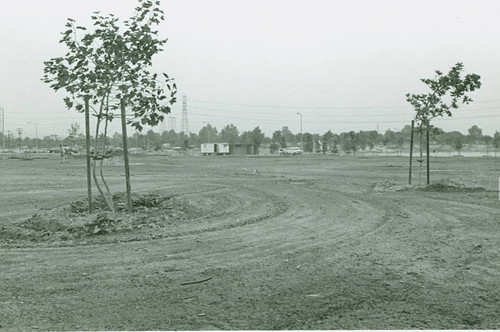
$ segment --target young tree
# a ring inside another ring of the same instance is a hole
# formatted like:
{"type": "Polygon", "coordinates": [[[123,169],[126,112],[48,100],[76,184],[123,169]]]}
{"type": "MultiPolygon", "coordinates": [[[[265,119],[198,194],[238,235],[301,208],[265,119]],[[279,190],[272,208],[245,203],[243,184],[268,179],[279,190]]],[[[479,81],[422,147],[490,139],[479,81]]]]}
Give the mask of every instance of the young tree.
{"type": "Polygon", "coordinates": [[[15,140],[14,134],[10,131],[7,131],[7,134],[5,135],[5,139],[8,151],[12,152],[12,149],[13,143],[15,140]]]}
{"type": "Polygon", "coordinates": [[[302,146],[303,152],[313,153],[314,149],[313,135],[309,133],[304,133],[303,136],[303,148],[302,146]]]}
{"type": "Polygon", "coordinates": [[[274,131],[272,135],[272,141],[276,143],[280,143],[282,140],[283,139],[284,141],[284,138],[282,134],[281,130],[276,130],[278,131],[274,131]]]}
{"type": "Polygon", "coordinates": [[[459,156],[460,156],[460,153],[463,147],[463,145],[462,138],[460,136],[456,136],[452,144],[452,147],[457,151],[459,156]]]}
{"type": "Polygon", "coordinates": [[[332,154],[337,155],[339,152],[337,144],[337,143],[336,139],[333,143],[332,147],[331,145],[331,150],[332,154]]]}
{"type": "Polygon", "coordinates": [[[399,156],[400,155],[402,154],[402,147],[403,147],[405,142],[404,137],[400,136],[396,138],[396,143],[398,147],[399,156]]]}
{"type": "Polygon", "coordinates": [[[67,130],[68,134],[67,140],[71,143],[74,148],[76,145],[77,140],[82,139],[84,136],[83,132],[81,132],[80,125],[77,123],[73,123],[75,124],[71,124],[69,129],[67,130]]]}
{"type": "Polygon", "coordinates": [[[185,149],[189,147],[190,142],[190,138],[187,134],[182,131],[182,132],[179,133],[177,137],[176,146],[180,147],[183,149],[185,149]]]}
{"type": "Polygon", "coordinates": [[[345,137],[342,141],[342,146],[341,144],[342,150],[343,150],[345,154],[350,154],[351,150],[352,150],[353,142],[351,138],[349,137],[345,137]]]}
{"type": "Polygon", "coordinates": [[[181,148],[183,149],[181,150],[187,150],[189,148],[189,144],[190,142],[188,137],[186,136],[183,140],[181,148]]]}
{"type": "Polygon", "coordinates": [[[392,129],[387,129],[384,134],[382,142],[384,146],[391,145],[389,144],[394,144],[396,139],[396,132],[391,130],[392,129]]]}
{"type": "Polygon", "coordinates": [[[200,145],[201,143],[200,139],[197,133],[191,132],[188,138],[191,145],[200,145]]]}
{"type": "Polygon", "coordinates": [[[500,132],[496,131],[495,131],[492,142],[492,144],[495,150],[495,157],[496,159],[498,149],[500,148],[500,132]]]}
{"type": "Polygon", "coordinates": [[[155,126],[170,112],[171,106],[176,100],[176,84],[164,73],[161,81],[156,73],[151,73],[152,57],[161,51],[167,39],[160,39],[155,26],[164,20],[164,14],[160,7],[160,1],[139,0],[134,15],[121,25],[118,18],[111,14],[103,16],[97,11],[92,17],[94,31],[86,32],[87,28],[76,25],[74,19],[68,19],[60,43],[64,44],[68,51],[65,56],[51,59],[45,62],[43,81],[56,91],[63,89],[69,94],[63,99],[67,108],[82,112],[86,111],[84,105],[87,101],[97,122],[94,139],[94,161],[92,169],[94,182],[111,211],[115,210],[109,188],[104,178],[102,169],[106,140],[99,140],[99,136],[106,137],[109,123],[115,116],[114,111],[120,110],[121,115],[124,154],[125,176],[127,187],[127,209],[131,212],[130,180],[128,166],[127,138],[125,121],[140,132],[144,125],[155,126]],[[100,176],[105,189],[99,184],[96,174],[96,164],[100,160],[100,176]],[[129,117],[125,120],[125,110],[127,106],[130,111],[129,117]],[[85,34],[79,37],[80,32],[85,34]]]}
{"type": "Polygon", "coordinates": [[[161,135],[162,144],[163,143],[167,143],[171,145],[172,146],[174,146],[176,141],[177,141],[177,134],[174,129],[172,129],[168,131],[164,131],[161,135]]]}
{"type": "Polygon", "coordinates": [[[446,75],[439,70],[435,71],[436,75],[433,79],[420,79],[431,91],[426,94],[412,94],[408,93],[406,96],[407,100],[414,108],[415,112],[415,121],[420,129],[425,129],[427,133],[427,183],[430,184],[430,159],[429,136],[430,123],[432,119],[446,115],[452,117],[452,110],[458,109],[461,104],[469,104],[473,100],[466,94],[481,88],[480,76],[476,74],[467,74],[462,78],[462,73],[464,67],[462,63],[456,63],[446,75]]]}
{"type": "MultiPolygon", "coordinates": [[[[291,132],[287,126],[283,126],[285,127],[282,127],[281,132],[282,136],[283,136],[286,143],[287,145],[288,143],[292,144],[296,143],[295,135],[291,132]]],[[[299,140],[300,142],[300,138],[299,136],[299,140]]]]}
{"type": "Polygon", "coordinates": [[[326,154],[327,150],[328,152],[328,147],[329,143],[328,142],[323,135],[322,139],[321,143],[322,143],[321,149],[323,154],[326,154]]]}
{"type": "Polygon", "coordinates": [[[265,136],[262,132],[260,128],[258,126],[252,130],[251,135],[251,143],[258,149],[263,142],[265,138],[265,136]]]}

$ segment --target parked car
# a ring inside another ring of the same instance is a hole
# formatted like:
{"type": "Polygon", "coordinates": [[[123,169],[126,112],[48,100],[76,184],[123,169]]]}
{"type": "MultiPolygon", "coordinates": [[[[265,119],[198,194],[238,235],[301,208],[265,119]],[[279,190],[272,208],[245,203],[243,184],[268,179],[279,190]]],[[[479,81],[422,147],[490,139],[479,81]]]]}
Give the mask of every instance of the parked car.
{"type": "Polygon", "coordinates": [[[298,155],[302,154],[302,150],[300,148],[296,147],[291,147],[287,148],[284,148],[279,150],[279,153],[282,155],[298,155]]]}

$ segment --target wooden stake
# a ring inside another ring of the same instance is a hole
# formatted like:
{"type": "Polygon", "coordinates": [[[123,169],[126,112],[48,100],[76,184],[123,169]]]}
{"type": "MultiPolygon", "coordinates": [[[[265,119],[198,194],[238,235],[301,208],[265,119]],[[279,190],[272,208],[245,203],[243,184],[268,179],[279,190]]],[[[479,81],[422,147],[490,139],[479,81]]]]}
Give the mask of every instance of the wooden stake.
{"type": "Polygon", "coordinates": [[[126,183],[127,201],[127,210],[130,214],[132,211],[131,188],[129,163],[128,154],[127,131],[126,125],[125,108],[125,102],[123,97],[120,102],[121,106],[121,114],[123,143],[124,163],[126,183]]]}
{"type": "Polygon", "coordinates": [[[414,120],[412,120],[411,123],[411,131],[410,144],[410,148],[409,167],[409,177],[408,184],[411,185],[412,175],[412,159],[413,153],[414,135],[414,120]]]}
{"type": "Polygon", "coordinates": [[[427,158],[426,162],[427,170],[427,184],[430,184],[430,149],[429,130],[429,124],[427,124],[426,129],[426,150],[427,158]]]}
{"type": "Polygon", "coordinates": [[[87,175],[88,202],[88,211],[91,215],[93,211],[92,196],[92,188],[91,167],[90,144],[90,128],[89,105],[89,98],[87,95],[85,98],[85,125],[86,147],[86,153],[87,175]]]}

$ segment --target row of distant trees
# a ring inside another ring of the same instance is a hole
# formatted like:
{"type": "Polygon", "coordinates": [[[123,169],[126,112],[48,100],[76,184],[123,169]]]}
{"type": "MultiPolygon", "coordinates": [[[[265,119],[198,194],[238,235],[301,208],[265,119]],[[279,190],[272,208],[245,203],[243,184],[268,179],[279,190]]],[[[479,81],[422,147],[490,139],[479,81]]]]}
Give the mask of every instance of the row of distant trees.
{"type": "MultiPolygon", "coordinates": [[[[342,151],[348,154],[354,154],[360,150],[371,150],[377,147],[389,147],[398,149],[402,149],[405,145],[409,144],[411,131],[411,127],[407,124],[400,131],[387,129],[384,133],[380,133],[375,130],[369,131],[352,131],[335,134],[329,131],[322,135],[316,134],[304,133],[302,138],[303,144],[303,150],[306,152],[325,152],[329,151],[335,153],[342,151]]],[[[497,151],[500,147],[500,132],[496,131],[493,137],[488,135],[483,135],[481,130],[477,125],[473,125],[468,131],[467,136],[458,131],[446,132],[440,128],[436,127],[432,128],[430,135],[433,145],[447,145],[460,152],[466,145],[481,145],[492,146],[497,151]]],[[[293,135],[285,126],[282,130],[275,131],[272,138],[271,149],[275,150],[286,147],[289,142],[296,144],[300,141],[300,134],[293,135]]],[[[417,128],[417,132],[421,129],[417,128]]]]}
{"type": "MultiPolygon", "coordinates": [[[[209,142],[219,142],[253,144],[257,146],[269,145],[272,153],[290,146],[300,146],[301,134],[292,132],[288,127],[283,127],[279,130],[274,131],[271,137],[266,136],[258,126],[252,130],[240,132],[236,126],[232,124],[227,125],[220,130],[208,124],[197,133],[190,133],[190,135],[172,130],[160,133],[150,130],[143,133],[137,131],[129,138],[131,147],[135,148],[159,150],[167,144],[173,147],[187,148],[209,142]]],[[[328,131],[322,135],[321,134],[303,133],[302,140],[304,152],[326,152],[354,154],[361,150],[371,150],[377,147],[389,147],[397,149],[409,144],[411,127],[407,124],[400,131],[387,129],[384,133],[380,133],[375,130],[367,131],[351,131],[338,134],[328,131]]],[[[483,145],[490,146],[496,150],[500,149],[500,132],[496,131],[493,136],[483,135],[482,129],[473,124],[468,130],[467,135],[457,131],[446,132],[437,126],[432,128],[430,135],[433,145],[449,146],[459,152],[466,146],[477,145],[483,145]]],[[[33,149],[36,145],[40,149],[56,148],[62,145],[73,147],[81,147],[85,145],[83,132],[78,124],[73,124],[67,131],[68,135],[64,138],[53,134],[37,140],[27,137],[20,139],[11,133],[5,135],[5,145],[8,150],[23,148],[33,149]]],[[[116,133],[109,137],[100,137],[109,147],[122,147],[122,134],[116,133]]],[[[2,142],[2,136],[0,136],[0,145],[2,142]]]]}

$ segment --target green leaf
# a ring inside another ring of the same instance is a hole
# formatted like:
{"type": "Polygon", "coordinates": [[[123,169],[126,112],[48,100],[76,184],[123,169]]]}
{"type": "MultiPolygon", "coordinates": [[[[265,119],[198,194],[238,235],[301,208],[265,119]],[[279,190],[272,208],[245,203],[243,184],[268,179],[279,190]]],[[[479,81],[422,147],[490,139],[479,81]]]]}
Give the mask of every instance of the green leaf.
{"type": "Polygon", "coordinates": [[[66,105],[67,108],[70,109],[72,108],[73,104],[73,103],[70,99],[69,97],[65,97],[63,100],[66,105]]]}

